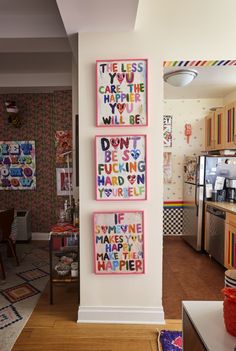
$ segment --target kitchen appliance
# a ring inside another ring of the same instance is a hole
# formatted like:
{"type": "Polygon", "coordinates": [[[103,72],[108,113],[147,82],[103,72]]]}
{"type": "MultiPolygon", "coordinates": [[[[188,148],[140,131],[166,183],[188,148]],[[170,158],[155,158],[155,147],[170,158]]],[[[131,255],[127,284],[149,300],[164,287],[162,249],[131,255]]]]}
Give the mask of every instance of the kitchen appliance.
{"type": "Polygon", "coordinates": [[[227,201],[232,202],[232,203],[236,201],[236,179],[226,178],[226,182],[225,182],[227,194],[226,197],[227,201]]]}
{"type": "Polygon", "coordinates": [[[225,227],[225,223],[226,213],[223,211],[214,207],[207,205],[206,212],[206,223],[205,244],[206,242],[205,248],[208,253],[217,261],[224,266],[224,241],[225,227]]]}
{"type": "Polygon", "coordinates": [[[215,197],[214,201],[218,201],[217,195],[215,196],[219,191],[215,190],[215,186],[217,178],[221,177],[236,180],[236,156],[225,157],[227,156],[202,156],[186,157],[184,163],[184,178],[183,201],[183,225],[182,236],[185,241],[192,246],[195,250],[200,251],[204,249],[204,200],[212,200],[212,193],[215,197]]]}

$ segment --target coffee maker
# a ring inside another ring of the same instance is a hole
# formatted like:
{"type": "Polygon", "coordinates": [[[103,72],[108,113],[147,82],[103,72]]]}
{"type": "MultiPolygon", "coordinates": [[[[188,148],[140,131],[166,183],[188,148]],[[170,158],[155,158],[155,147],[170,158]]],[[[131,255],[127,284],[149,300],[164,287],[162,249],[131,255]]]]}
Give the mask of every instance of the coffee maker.
{"type": "Polygon", "coordinates": [[[226,178],[226,200],[231,203],[236,202],[236,179],[228,178],[226,178]]]}

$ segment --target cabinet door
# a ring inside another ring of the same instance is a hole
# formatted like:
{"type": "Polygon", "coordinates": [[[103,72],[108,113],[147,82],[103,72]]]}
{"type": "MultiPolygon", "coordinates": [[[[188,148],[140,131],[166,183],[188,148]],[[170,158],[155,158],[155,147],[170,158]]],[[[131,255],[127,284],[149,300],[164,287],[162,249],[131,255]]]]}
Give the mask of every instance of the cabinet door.
{"type": "Polygon", "coordinates": [[[212,113],[205,117],[205,147],[206,151],[213,150],[214,148],[214,137],[215,139],[214,130],[214,114],[212,113]]]}
{"type": "Polygon", "coordinates": [[[225,108],[217,108],[214,114],[214,125],[213,123],[214,129],[214,139],[213,137],[214,143],[214,149],[219,150],[224,149],[225,147],[225,108]]]}
{"type": "Polygon", "coordinates": [[[226,223],[225,232],[225,249],[224,262],[224,266],[228,269],[236,268],[236,226],[228,223],[226,223]]]}
{"type": "Polygon", "coordinates": [[[225,109],[225,147],[228,148],[235,149],[236,147],[236,102],[226,106],[225,109]]]}

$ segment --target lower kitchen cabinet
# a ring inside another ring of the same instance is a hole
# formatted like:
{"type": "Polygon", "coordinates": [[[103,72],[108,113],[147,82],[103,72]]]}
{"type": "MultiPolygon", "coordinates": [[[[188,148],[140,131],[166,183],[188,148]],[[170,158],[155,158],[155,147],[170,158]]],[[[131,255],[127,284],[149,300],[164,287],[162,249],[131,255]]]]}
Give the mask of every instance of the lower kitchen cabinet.
{"type": "Polygon", "coordinates": [[[225,233],[225,255],[224,266],[228,269],[236,268],[236,226],[230,224],[226,224],[225,233]]]}
{"type": "Polygon", "coordinates": [[[227,269],[236,268],[236,214],[229,213],[228,212],[226,216],[225,237],[225,252],[224,257],[225,257],[224,261],[224,265],[227,269]]]}

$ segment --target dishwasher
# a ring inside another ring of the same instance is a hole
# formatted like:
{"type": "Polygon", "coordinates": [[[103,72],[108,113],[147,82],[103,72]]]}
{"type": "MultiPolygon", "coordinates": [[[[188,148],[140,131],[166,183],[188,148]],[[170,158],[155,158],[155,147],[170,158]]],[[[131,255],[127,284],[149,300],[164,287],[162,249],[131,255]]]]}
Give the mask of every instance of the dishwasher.
{"type": "Polygon", "coordinates": [[[206,213],[205,240],[205,249],[209,254],[213,258],[222,265],[224,266],[224,245],[225,227],[225,223],[226,213],[218,208],[207,205],[206,213]]]}

